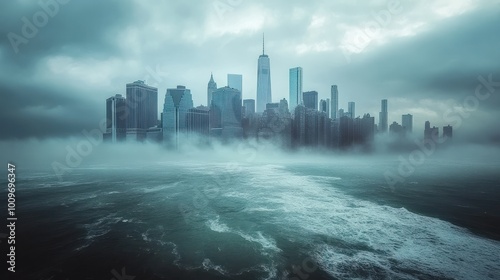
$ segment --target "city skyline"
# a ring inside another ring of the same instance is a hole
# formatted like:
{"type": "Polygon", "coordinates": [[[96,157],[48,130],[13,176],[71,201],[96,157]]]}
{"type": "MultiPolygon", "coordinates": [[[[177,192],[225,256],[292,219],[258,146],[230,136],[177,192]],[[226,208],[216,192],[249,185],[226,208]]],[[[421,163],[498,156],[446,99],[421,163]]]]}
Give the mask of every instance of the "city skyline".
{"type": "MultiPolygon", "coordinates": [[[[222,86],[228,73],[240,73],[245,81],[242,99],[256,99],[256,58],[261,52],[261,35],[266,32],[266,51],[272,59],[272,103],[288,97],[289,69],[298,66],[304,69],[304,91],[317,90],[319,99],[330,98],[331,84],[340,87],[339,107],[345,110],[347,102],[355,101],[358,112],[369,113],[377,118],[381,99],[391,100],[388,121],[401,121],[401,114],[413,114],[414,131],[422,131],[424,122],[428,120],[440,126],[448,124],[443,121],[443,110],[463,103],[481,83],[478,78],[497,80],[500,75],[495,64],[497,39],[488,32],[498,21],[494,2],[471,3],[447,1],[425,5],[402,1],[399,13],[390,15],[393,21],[381,27],[381,35],[373,38],[359,52],[345,46],[352,46],[354,36],[368,23],[388,11],[387,3],[369,3],[362,9],[353,10],[345,3],[318,2],[306,5],[285,5],[281,2],[264,4],[243,2],[231,8],[231,12],[220,14],[209,2],[196,7],[178,2],[170,2],[154,9],[132,3],[117,6],[108,2],[95,14],[96,22],[110,21],[110,28],[125,21],[131,29],[119,29],[118,36],[104,37],[106,28],[100,31],[86,22],[87,37],[63,36],[74,32],[57,23],[67,17],[75,18],[74,24],[80,24],[78,11],[91,5],[84,3],[61,5],[60,12],[27,43],[18,45],[18,53],[14,53],[12,45],[6,36],[2,39],[3,67],[8,67],[11,78],[2,80],[2,94],[11,93],[8,102],[2,104],[4,119],[13,112],[24,112],[11,121],[2,123],[3,139],[62,137],[78,134],[84,128],[96,128],[103,113],[102,100],[116,94],[126,95],[122,85],[139,79],[157,87],[161,96],[168,89],[180,84],[192,89],[194,106],[205,104],[208,73],[213,72],[215,80],[222,86]],[[204,28],[198,31],[188,28],[195,18],[183,18],[178,22],[183,28],[179,37],[174,29],[165,29],[165,36],[152,38],[150,32],[138,32],[155,25],[161,28],[178,26],[169,21],[179,17],[157,17],[159,11],[173,12],[172,8],[184,7],[201,16],[197,20],[204,28]],[[244,26],[249,18],[259,12],[266,15],[279,5],[278,13],[270,17],[274,22],[261,21],[253,27],[244,26]],[[124,16],[132,7],[151,17],[141,26],[134,25],[136,19],[124,16]],[[464,38],[470,38],[467,48],[457,47],[464,38]],[[105,16],[111,10],[117,10],[116,18],[110,19],[105,16]],[[325,32],[333,27],[335,36],[325,36],[325,32]],[[191,34],[203,32],[198,43],[191,34]],[[123,42],[134,42],[129,49],[123,49],[123,42]],[[427,65],[442,65],[429,72],[427,65]],[[327,16],[335,12],[339,17],[334,20],[327,16]],[[52,48],[47,48],[46,39],[51,39],[52,48]],[[294,33],[288,32],[290,24],[296,28],[294,33]],[[61,118],[69,112],[75,112],[74,116],[61,118]],[[37,92],[33,99],[28,97],[29,92],[37,92]],[[76,118],[85,114],[87,118],[76,118]],[[39,120],[35,125],[31,119],[39,120]]],[[[499,132],[490,130],[499,114],[495,109],[498,105],[498,98],[492,98],[487,102],[481,102],[481,112],[475,113],[465,121],[460,129],[468,141],[487,142],[500,140],[499,132]]],[[[42,8],[35,2],[22,7],[12,6],[4,32],[21,34],[23,16],[29,18],[42,8]]],[[[162,100],[158,100],[158,108],[160,112],[162,100]]]]}

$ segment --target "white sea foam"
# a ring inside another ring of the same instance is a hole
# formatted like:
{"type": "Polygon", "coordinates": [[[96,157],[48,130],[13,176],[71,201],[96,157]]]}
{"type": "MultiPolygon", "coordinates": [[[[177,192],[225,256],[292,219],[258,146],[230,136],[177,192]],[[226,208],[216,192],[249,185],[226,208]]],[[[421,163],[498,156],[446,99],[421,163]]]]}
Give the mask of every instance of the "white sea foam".
{"type": "Polygon", "coordinates": [[[205,258],[202,263],[202,267],[206,270],[214,270],[218,272],[223,275],[228,275],[228,273],[221,265],[217,265],[213,264],[211,260],[207,258],[205,258]]]}
{"type": "MultiPolygon", "coordinates": [[[[404,208],[395,208],[364,201],[345,194],[338,190],[333,182],[341,179],[336,176],[300,176],[278,166],[249,167],[245,170],[249,177],[253,177],[252,182],[230,193],[230,197],[236,197],[248,200],[248,204],[254,209],[274,207],[282,212],[271,216],[269,221],[280,227],[284,234],[291,236],[299,242],[310,246],[310,254],[320,266],[334,276],[341,278],[357,277],[358,272],[370,273],[375,278],[385,275],[389,278],[413,279],[403,271],[416,270],[420,273],[432,277],[444,276],[459,279],[493,279],[494,275],[500,275],[499,262],[500,242],[476,236],[464,229],[441,220],[412,213],[404,208]],[[318,236],[325,236],[326,240],[312,240],[318,236]]],[[[268,238],[239,233],[246,240],[259,243],[265,248],[274,248],[275,244],[268,238]]]]}
{"type": "Polygon", "coordinates": [[[206,222],[207,226],[213,231],[218,232],[229,232],[231,231],[227,225],[223,223],[220,222],[220,216],[216,215],[218,216],[215,219],[211,219],[206,222]]]}
{"type": "Polygon", "coordinates": [[[103,217],[92,223],[82,225],[87,231],[83,245],[77,248],[76,250],[79,251],[91,245],[97,238],[106,234],[111,231],[111,226],[123,220],[122,216],[117,218],[115,214],[111,214],[103,217]]]}
{"type": "Polygon", "coordinates": [[[256,243],[260,245],[263,249],[262,253],[267,256],[269,251],[276,252],[282,251],[278,248],[274,239],[270,237],[266,237],[263,233],[259,231],[251,233],[246,233],[239,230],[232,229],[224,223],[220,221],[220,217],[218,214],[215,219],[211,219],[206,222],[206,225],[213,231],[223,233],[233,233],[241,237],[249,242],[256,243]]]}

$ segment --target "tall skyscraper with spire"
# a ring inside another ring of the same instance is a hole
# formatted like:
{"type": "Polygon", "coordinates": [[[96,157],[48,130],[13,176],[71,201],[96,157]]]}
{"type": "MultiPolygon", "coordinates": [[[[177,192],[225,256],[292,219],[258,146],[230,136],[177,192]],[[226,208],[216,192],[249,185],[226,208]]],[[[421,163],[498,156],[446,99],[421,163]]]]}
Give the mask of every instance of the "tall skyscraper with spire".
{"type": "Polygon", "coordinates": [[[213,78],[213,74],[211,72],[211,76],[210,79],[208,83],[207,90],[207,106],[210,107],[212,98],[212,95],[215,90],[217,90],[217,84],[214,80],[213,78]]]}
{"type": "Polygon", "coordinates": [[[264,41],[264,34],[263,37],[263,51],[261,56],[260,54],[258,61],[257,84],[257,112],[264,112],[266,109],[266,104],[272,102],[271,86],[270,63],[269,57],[265,54],[264,41]]]}

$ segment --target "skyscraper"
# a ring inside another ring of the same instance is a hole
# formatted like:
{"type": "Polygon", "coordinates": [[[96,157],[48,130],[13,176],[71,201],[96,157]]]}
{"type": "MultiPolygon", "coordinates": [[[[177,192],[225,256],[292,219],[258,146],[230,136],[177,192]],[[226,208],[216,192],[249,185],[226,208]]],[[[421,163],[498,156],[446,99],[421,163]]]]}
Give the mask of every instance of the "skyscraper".
{"type": "Polygon", "coordinates": [[[338,114],[338,90],[337,85],[332,85],[331,88],[331,118],[334,119],[338,118],[339,117],[338,114]]]}
{"type": "Polygon", "coordinates": [[[209,134],[209,108],[205,106],[197,106],[199,107],[189,109],[186,114],[186,125],[188,134],[192,134],[207,135],[209,134]]]}
{"type": "Polygon", "coordinates": [[[330,99],[322,100],[324,99],[320,100],[320,104],[319,109],[321,112],[325,112],[327,116],[330,116],[329,109],[330,111],[330,99]]]}
{"type": "Polygon", "coordinates": [[[310,109],[317,110],[318,110],[318,92],[316,91],[309,91],[307,92],[303,92],[303,103],[305,107],[310,109]]]}
{"type": "Polygon", "coordinates": [[[439,128],[434,126],[431,129],[430,122],[428,121],[425,122],[424,135],[424,139],[427,140],[437,141],[437,140],[439,136],[439,128]]]}
{"type": "Polygon", "coordinates": [[[165,97],[163,112],[162,116],[163,136],[164,141],[170,141],[174,135],[177,144],[178,134],[181,132],[186,131],[186,115],[189,109],[193,108],[193,104],[192,97],[190,90],[183,86],[180,85],[175,88],[167,89],[165,97]]]}
{"type": "Polygon", "coordinates": [[[355,102],[348,102],[348,112],[351,118],[356,118],[355,111],[355,102]]]}
{"type": "Polygon", "coordinates": [[[254,114],[255,112],[255,100],[253,99],[246,99],[244,100],[243,101],[243,105],[245,109],[244,114],[245,117],[248,117],[254,114]]]}
{"type": "Polygon", "coordinates": [[[293,68],[289,69],[289,96],[290,104],[289,102],[290,111],[292,111],[293,112],[295,108],[298,104],[302,104],[303,100],[302,99],[302,68],[300,67],[295,67],[297,68],[293,68]]]}
{"type": "Polygon", "coordinates": [[[413,118],[411,114],[405,114],[407,115],[402,115],[402,125],[407,133],[412,133],[413,125],[413,118]]]}
{"type": "Polygon", "coordinates": [[[214,136],[221,137],[225,139],[229,138],[240,137],[243,135],[242,124],[242,116],[241,112],[242,106],[241,94],[239,90],[227,87],[223,87],[214,91],[210,111],[210,134],[214,136]]]}
{"type": "Polygon", "coordinates": [[[269,57],[265,54],[264,49],[264,36],[263,38],[263,53],[259,57],[258,61],[257,82],[257,112],[262,113],[266,108],[266,104],[272,102],[271,86],[270,63],[269,57]]]}
{"type": "Polygon", "coordinates": [[[116,142],[125,139],[126,133],[126,123],[127,111],[126,100],[121,94],[117,94],[111,97],[106,100],[106,132],[104,136],[106,140],[111,140],[109,141],[116,142]]]}
{"type": "Polygon", "coordinates": [[[452,138],[453,134],[453,130],[451,125],[448,125],[443,127],[443,138],[452,138]]]}
{"type": "Polygon", "coordinates": [[[387,99],[383,99],[381,102],[381,111],[379,114],[379,128],[380,132],[387,132],[388,128],[388,108],[387,99]]]}
{"type": "Polygon", "coordinates": [[[145,140],[147,129],[156,126],[158,122],[158,89],[147,85],[142,81],[139,80],[126,85],[127,120],[127,137],[136,140],[145,140]]]}
{"type": "Polygon", "coordinates": [[[210,107],[212,98],[213,90],[214,92],[217,88],[217,84],[214,80],[213,78],[213,74],[211,74],[210,80],[209,80],[207,88],[207,106],[210,107]]]}
{"type": "Polygon", "coordinates": [[[227,86],[231,88],[238,89],[242,95],[242,75],[238,74],[228,74],[227,77],[227,86]]]}

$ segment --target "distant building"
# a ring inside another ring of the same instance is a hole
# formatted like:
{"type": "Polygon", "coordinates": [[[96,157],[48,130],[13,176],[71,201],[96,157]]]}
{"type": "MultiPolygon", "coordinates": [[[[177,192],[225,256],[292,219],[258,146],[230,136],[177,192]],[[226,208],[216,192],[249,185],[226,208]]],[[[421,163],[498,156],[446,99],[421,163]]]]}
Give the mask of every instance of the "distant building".
{"type": "Polygon", "coordinates": [[[186,132],[186,115],[189,109],[193,108],[193,103],[192,96],[190,90],[183,86],[180,85],[175,88],[167,89],[165,97],[164,106],[162,116],[163,140],[168,141],[173,140],[173,136],[177,142],[178,136],[181,132],[186,132]]]}
{"type": "Polygon", "coordinates": [[[244,117],[248,117],[254,114],[255,114],[255,100],[253,99],[244,99],[243,101],[244,113],[244,117]]]}
{"type": "Polygon", "coordinates": [[[127,107],[126,100],[121,94],[117,94],[111,97],[106,100],[106,132],[104,135],[104,139],[114,142],[125,140],[127,126],[126,128],[127,107]]]}
{"type": "Polygon", "coordinates": [[[303,92],[303,103],[306,108],[312,109],[317,111],[318,109],[318,92],[316,91],[309,91],[307,92],[303,92]]]}
{"type": "Polygon", "coordinates": [[[337,85],[332,85],[331,88],[331,119],[333,119],[333,120],[339,117],[338,114],[338,89],[337,85]]]}
{"type": "Polygon", "coordinates": [[[388,128],[388,108],[387,99],[383,99],[381,102],[381,111],[379,114],[379,123],[378,127],[380,132],[387,132],[388,128]]]}
{"type": "Polygon", "coordinates": [[[365,114],[362,119],[358,117],[354,119],[354,143],[359,144],[366,145],[371,143],[374,137],[375,129],[375,118],[370,116],[370,114],[365,114]]]}
{"type": "Polygon", "coordinates": [[[276,115],[279,111],[279,105],[281,104],[277,103],[267,103],[266,106],[266,110],[271,110],[275,111],[276,115]]]}
{"type": "Polygon", "coordinates": [[[356,117],[355,110],[355,102],[348,102],[348,112],[350,116],[350,117],[354,119],[356,117]]]}
{"type": "Polygon", "coordinates": [[[238,89],[242,95],[243,92],[242,91],[242,75],[238,74],[228,74],[227,77],[227,83],[228,87],[236,89],[238,89]]]}
{"type": "Polygon", "coordinates": [[[448,125],[443,127],[443,138],[452,138],[453,136],[453,129],[451,125],[448,125]]]}
{"type": "Polygon", "coordinates": [[[424,139],[427,140],[437,141],[437,140],[439,136],[439,128],[435,127],[435,126],[431,128],[430,126],[430,122],[428,121],[425,122],[424,135],[424,139]]]}
{"type": "Polygon", "coordinates": [[[305,144],[306,130],[306,118],[307,108],[300,104],[295,107],[292,134],[292,143],[296,146],[301,146],[305,144]]]}
{"type": "Polygon", "coordinates": [[[345,114],[344,109],[339,109],[337,114],[337,118],[341,118],[342,117],[347,116],[350,117],[348,113],[346,116],[346,113],[345,114]]]}
{"type": "Polygon", "coordinates": [[[210,135],[224,139],[239,137],[243,137],[242,122],[242,103],[241,94],[239,90],[227,87],[222,87],[213,92],[212,103],[210,110],[210,135]]]}
{"type": "Polygon", "coordinates": [[[286,115],[290,115],[288,103],[286,99],[284,98],[280,100],[279,105],[279,114],[284,116],[286,115]]]}
{"type": "Polygon", "coordinates": [[[138,80],[132,83],[126,85],[127,120],[126,122],[127,126],[127,139],[136,140],[140,141],[145,140],[147,129],[158,126],[158,89],[154,87],[146,85],[143,81],[138,80]]]}
{"type": "Polygon", "coordinates": [[[191,108],[187,111],[186,118],[186,126],[188,135],[196,134],[200,135],[204,135],[209,136],[209,108],[205,106],[199,106],[195,108],[191,108]]]}
{"type": "Polygon", "coordinates": [[[338,127],[339,132],[338,141],[339,148],[346,148],[353,145],[354,143],[354,122],[352,118],[347,116],[343,116],[338,118],[339,124],[339,129],[338,127]]]}
{"type": "Polygon", "coordinates": [[[326,99],[326,100],[321,99],[320,101],[319,110],[321,112],[323,112],[327,114],[327,116],[330,116],[330,99],[326,99]]]}
{"type": "Polygon", "coordinates": [[[211,74],[211,76],[207,86],[207,105],[209,108],[211,104],[212,96],[213,92],[217,89],[217,84],[214,80],[213,78],[213,74],[211,74]]]}
{"type": "Polygon", "coordinates": [[[295,107],[300,104],[302,104],[302,90],[303,92],[302,85],[302,71],[303,71],[301,67],[297,67],[289,69],[289,101],[290,99],[289,107],[291,111],[294,111],[295,107]]]}
{"type": "Polygon", "coordinates": [[[402,125],[406,132],[411,133],[413,132],[413,116],[410,114],[404,114],[406,115],[402,115],[402,125]]]}
{"type": "Polygon", "coordinates": [[[264,49],[264,37],[263,40],[263,51],[261,56],[260,54],[258,61],[257,84],[257,112],[261,113],[266,109],[266,104],[272,102],[271,84],[270,63],[269,57],[265,54],[264,49]]]}
{"type": "Polygon", "coordinates": [[[401,125],[396,122],[394,122],[389,126],[389,130],[392,134],[396,134],[400,136],[404,136],[405,134],[405,129],[401,125]]]}

